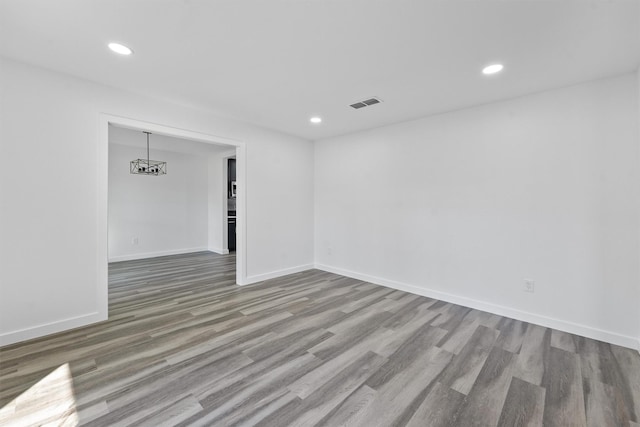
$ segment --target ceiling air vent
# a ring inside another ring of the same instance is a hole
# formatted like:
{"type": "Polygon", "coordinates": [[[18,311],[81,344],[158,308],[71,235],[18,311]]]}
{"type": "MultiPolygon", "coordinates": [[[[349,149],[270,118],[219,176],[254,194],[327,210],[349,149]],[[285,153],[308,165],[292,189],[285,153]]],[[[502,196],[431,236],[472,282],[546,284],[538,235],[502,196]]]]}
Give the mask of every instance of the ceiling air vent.
{"type": "Polygon", "coordinates": [[[351,104],[350,107],[355,108],[353,109],[358,109],[362,108],[381,103],[382,101],[379,99],[374,97],[369,99],[368,99],[351,104]]]}

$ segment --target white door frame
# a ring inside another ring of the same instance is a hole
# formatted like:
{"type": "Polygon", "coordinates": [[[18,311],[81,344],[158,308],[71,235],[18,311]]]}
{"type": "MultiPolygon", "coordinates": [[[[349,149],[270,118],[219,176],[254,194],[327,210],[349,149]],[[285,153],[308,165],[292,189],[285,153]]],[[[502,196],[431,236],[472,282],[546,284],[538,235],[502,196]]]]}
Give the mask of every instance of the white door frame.
{"type": "Polygon", "coordinates": [[[217,145],[235,147],[236,153],[236,167],[237,197],[236,201],[237,221],[236,252],[236,284],[241,285],[247,284],[246,255],[246,147],[244,142],[229,138],[211,135],[183,129],[104,113],[99,113],[98,155],[97,164],[97,196],[98,201],[97,212],[97,269],[98,273],[97,284],[97,295],[100,317],[105,321],[108,317],[108,140],[109,125],[135,129],[145,130],[158,134],[217,145]]]}

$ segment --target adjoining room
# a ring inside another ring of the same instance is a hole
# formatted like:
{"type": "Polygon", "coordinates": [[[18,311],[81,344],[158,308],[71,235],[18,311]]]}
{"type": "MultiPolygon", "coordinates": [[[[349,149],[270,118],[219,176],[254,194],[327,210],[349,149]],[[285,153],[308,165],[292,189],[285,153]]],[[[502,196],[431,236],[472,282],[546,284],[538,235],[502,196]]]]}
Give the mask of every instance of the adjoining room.
{"type": "Polygon", "coordinates": [[[235,204],[235,200],[227,190],[228,185],[223,168],[226,157],[235,156],[235,147],[216,145],[169,137],[144,131],[109,126],[109,193],[108,197],[109,233],[109,262],[121,261],[204,251],[210,251],[220,254],[229,253],[228,244],[224,244],[223,231],[227,223],[226,199],[235,204]],[[148,156],[161,160],[163,169],[160,174],[142,171],[134,174],[134,164],[140,156],[145,163],[148,156]],[[147,152],[147,142],[151,148],[147,152]]]}

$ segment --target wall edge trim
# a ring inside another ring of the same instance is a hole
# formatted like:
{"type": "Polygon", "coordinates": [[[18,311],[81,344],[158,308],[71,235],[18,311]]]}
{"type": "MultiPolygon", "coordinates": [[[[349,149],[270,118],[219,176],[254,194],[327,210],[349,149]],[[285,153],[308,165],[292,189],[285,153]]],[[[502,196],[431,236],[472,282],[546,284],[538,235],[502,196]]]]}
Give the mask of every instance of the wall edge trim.
{"type": "Polygon", "coordinates": [[[108,263],[115,262],[144,259],[172,255],[176,255],[207,251],[212,251],[207,247],[196,247],[194,248],[187,248],[172,250],[160,251],[134,254],[127,255],[109,256],[108,263]]]}
{"type": "Polygon", "coordinates": [[[63,332],[97,323],[108,319],[99,312],[93,312],[87,314],[38,325],[5,333],[0,335],[0,347],[6,346],[50,335],[61,332],[63,332]]]}
{"type": "Polygon", "coordinates": [[[404,283],[369,275],[323,264],[316,263],[314,268],[324,271],[365,281],[394,289],[459,305],[534,324],[617,345],[640,351],[640,341],[636,338],[597,328],[560,319],[545,316],[483,301],[404,283]]]}
{"type": "Polygon", "coordinates": [[[230,253],[228,249],[217,248],[213,248],[209,247],[210,248],[205,249],[211,252],[213,252],[220,255],[225,255],[230,253]]]}
{"type": "Polygon", "coordinates": [[[310,263],[311,264],[306,264],[288,268],[265,273],[251,276],[247,276],[247,282],[241,285],[246,285],[264,281],[267,280],[280,277],[291,274],[298,273],[304,271],[310,270],[314,268],[314,264],[310,263]]]}

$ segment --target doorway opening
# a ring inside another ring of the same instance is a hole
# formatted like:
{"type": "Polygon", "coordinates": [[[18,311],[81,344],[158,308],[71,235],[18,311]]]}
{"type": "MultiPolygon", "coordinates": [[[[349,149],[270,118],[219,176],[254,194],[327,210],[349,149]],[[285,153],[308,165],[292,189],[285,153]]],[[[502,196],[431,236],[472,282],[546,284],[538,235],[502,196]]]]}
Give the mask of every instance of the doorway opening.
{"type": "MultiPolygon", "coordinates": [[[[115,230],[109,230],[109,150],[110,134],[115,128],[119,132],[152,132],[152,152],[154,135],[159,140],[171,138],[212,146],[220,154],[212,157],[218,169],[217,177],[219,177],[221,159],[235,158],[235,179],[234,186],[235,222],[236,284],[242,285],[246,284],[246,174],[246,148],[244,143],[236,140],[133,119],[104,114],[100,114],[98,173],[98,214],[97,239],[99,248],[97,261],[98,265],[97,296],[102,320],[108,319],[108,288],[109,234],[115,230]]],[[[209,212],[213,203],[216,215],[208,215],[207,221],[218,228],[217,240],[209,230],[207,250],[225,254],[224,248],[228,248],[228,219],[227,171],[224,167],[225,181],[219,192],[222,197],[215,197],[215,201],[209,200],[209,212]]],[[[137,236],[128,237],[130,245],[138,245],[137,236]]],[[[151,177],[143,176],[138,178],[154,180],[161,177],[151,177]]],[[[171,163],[167,163],[167,173],[171,174],[171,163]]],[[[207,175],[211,179],[211,168],[207,175]]]]}

